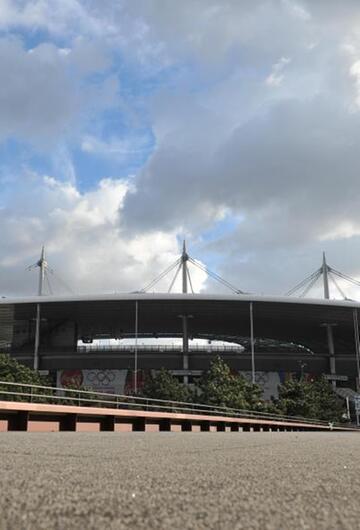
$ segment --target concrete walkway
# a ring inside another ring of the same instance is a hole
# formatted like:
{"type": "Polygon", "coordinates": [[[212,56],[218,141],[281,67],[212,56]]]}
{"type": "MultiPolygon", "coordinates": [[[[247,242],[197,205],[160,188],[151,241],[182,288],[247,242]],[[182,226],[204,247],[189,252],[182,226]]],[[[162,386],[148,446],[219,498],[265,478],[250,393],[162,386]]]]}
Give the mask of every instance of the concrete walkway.
{"type": "Polygon", "coordinates": [[[0,515],[0,530],[62,529],[218,529],[266,529],[270,530],[309,529],[355,529],[360,527],[360,435],[356,433],[298,433],[4,433],[0,433],[0,515]]]}

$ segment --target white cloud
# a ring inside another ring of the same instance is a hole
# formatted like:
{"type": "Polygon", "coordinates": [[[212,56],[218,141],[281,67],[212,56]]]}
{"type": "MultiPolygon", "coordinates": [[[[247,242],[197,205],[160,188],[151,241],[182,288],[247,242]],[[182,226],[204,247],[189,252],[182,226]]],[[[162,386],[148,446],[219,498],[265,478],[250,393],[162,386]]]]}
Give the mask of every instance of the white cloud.
{"type": "MultiPolygon", "coordinates": [[[[0,251],[0,291],[3,295],[35,293],[36,277],[24,269],[36,260],[42,244],[46,245],[49,264],[62,279],[77,293],[104,291],[108,292],[136,290],[143,287],[178,258],[179,250],[175,232],[155,230],[147,234],[140,234],[130,237],[119,229],[122,205],[130,184],[121,180],[103,178],[94,190],[82,194],[72,183],[61,182],[49,176],[42,177],[33,173],[24,179],[20,178],[22,193],[18,193],[16,181],[12,183],[12,207],[0,209],[0,220],[2,228],[2,243],[0,251]],[[30,202],[27,198],[31,191],[32,198],[30,202]]],[[[193,280],[196,288],[200,290],[205,280],[202,271],[194,271],[193,280]]],[[[168,277],[159,284],[158,289],[166,290],[172,278],[168,277]]],[[[54,292],[64,292],[61,284],[53,279],[54,292]]]]}
{"type": "Polygon", "coordinates": [[[60,137],[55,156],[73,185],[49,184],[35,185],[31,175],[26,176],[49,207],[42,213],[46,221],[17,196],[6,229],[15,236],[16,248],[8,237],[4,249],[11,256],[28,256],[49,237],[68,260],[75,247],[80,253],[77,282],[86,289],[105,253],[111,262],[103,288],[108,288],[111,271],[122,266],[122,285],[138,287],[142,278],[136,255],[144,268],[154,272],[176,255],[175,235],[184,232],[196,238],[204,231],[212,231],[225,214],[241,221],[229,234],[217,234],[209,248],[222,258],[222,273],[245,290],[271,287],[275,292],[289,280],[312,268],[312,260],[323,244],[341,257],[346,272],[356,272],[359,218],[359,108],[360,6],[358,0],[275,1],[261,0],[193,0],[167,3],[154,0],[111,2],[68,0],[1,1],[0,24],[3,29],[37,27],[61,38],[62,48],[50,44],[36,47],[30,54],[16,41],[7,37],[3,50],[0,44],[0,68],[6,73],[0,92],[0,138],[12,136],[41,141],[60,137]],[[130,152],[142,154],[148,147],[146,140],[136,136],[124,139],[120,133],[93,127],[90,131],[78,128],[78,122],[96,106],[96,113],[116,100],[117,82],[112,77],[100,88],[82,83],[107,69],[110,55],[118,60],[119,72],[125,61],[144,81],[139,96],[128,86],[128,97],[135,108],[139,103],[154,132],[156,148],[145,167],[121,192],[109,184],[109,194],[100,187],[82,195],[74,184],[74,171],[67,156],[66,141],[76,135],[85,155],[121,160],[130,152]],[[152,75],[170,65],[172,75],[156,77],[152,75]],[[156,263],[156,247],[169,257],[156,263]],[[111,203],[105,216],[102,202],[111,203]],[[120,193],[123,202],[110,201],[120,193]],[[147,108],[149,92],[154,94],[147,108]]]}
{"type": "Polygon", "coordinates": [[[77,42],[71,52],[65,54],[54,45],[49,43],[42,44],[28,51],[24,47],[19,39],[11,37],[3,37],[0,41],[0,69],[2,76],[0,87],[0,141],[9,138],[16,138],[37,145],[48,145],[66,137],[70,138],[77,130],[81,130],[83,123],[91,114],[94,100],[98,111],[114,104],[116,97],[117,83],[109,76],[104,81],[84,84],[84,75],[96,72],[103,72],[107,65],[107,60],[94,52],[93,46],[82,42],[77,42]]]}
{"type": "Polygon", "coordinates": [[[350,72],[351,77],[353,78],[355,82],[356,92],[356,102],[359,107],[360,107],[360,60],[357,60],[351,65],[350,72]]]}
{"type": "Polygon", "coordinates": [[[108,141],[104,141],[96,137],[89,135],[84,136],[81,142],[81,149],[85,152],[107,158],[113,158],[119,160],[125,160],[130,155],[139,155],[149,153],[152,148],[151,140],[148,135],[142,134],[128,134],[122,138],[112,137],[108,141]]]}
{"type": "Polygon", "coordinates": [[[99,23],[91,15],[81,1],[75,0],[0,0],[0,27],[7,29],[19,27],[27,28],[31,30],[38,29],[44,29],[58,35],[66,35],[69,31],[82,28],[83,31],[95,33],[99,32],[99,23]]]}
{"type": "Polygon", "coordinates": [[[302,20],[307,21],[311,19],[311,15],[309,11],[304,8],[304,6],[297,2],[293,0],[282,0],[282,1],[285,6],[290,12],[292,14],[296,17],[300,18],[302,20]]]}
{"type": "MultiPolygon", "coordinates": [[[[278,12],[273,3],[257,2],[250,15],[262,13],[252,35],[245,42],[240,17],[233,2],[225,5],[239,25],[239,37],[233,41],[232,69],[230,74],[207,73],[206,90],[196,93],[181,87],[174,93],[164,89],[154,105],[153,120],[157,143],[157,150],[135,180],[136,192],[126,196],[123,214],[129,229],[140,232],[164,226],[181,226],[193,234],[214,229],[220,212],[225,211],[244,220],[230,234],[218,235],[207,250],[221,257],[220,273],[244,290],[279,292],[302,276],[302,271],[317,267],[317,255],[321,256],[323,244],[335,254],[335,265],[349,273],[358,274],[359,251],[349,251],[348,241],[356,240],[360,223],[358,204],[359,191],[358,170],[360,163],[358,146],[360,118],[357,107],[358,97],[358,43],[355,36],[360,7],[352,2],[352,10],[333,7],[338,13],[339,27],[331,31],[336,20],[324,14],[325,4],[313,8],[313,3],[303,3],[305,15],[290,13],[291,21],[282,15],[282,27],[270,37],[263,26],[272,23],[278,12]],[[351,50],[343,47],[346,42],[352,44],[351,50]],[[260,268],[265,262],[267,267],[266,274],[260,268]],[[212,86],[209,80],[213,74],[216,80],[212,86]],[[336,264],[336,255],[341,256],[340,265],[336,264]],[[270,84],[276,91],[267,89],[270,84]]],[[[170,37],[166,41],[173,50],[177,37],[189,34],[193,27],[190,20],[183,29],[184,18],[173,22],[174,13],[166,13],[170,37]]],[[[186,41],[181,51],[186,56],[189,47],[186,41]]],[[[247,4],[241,14],[246,18],[247,4]]]]}
{"type": "Polygon", "coordinates": [[[277,87],[281,85],[283,81],[284,77],[284,70],[287,64],[288,65],[291,61],[291,59],[287,57],[281,57],[279,61],[275,63],[272,67],[271,72],[267,78],[266,77],[265,83],[269,86],[273,87],[277,87]]]}

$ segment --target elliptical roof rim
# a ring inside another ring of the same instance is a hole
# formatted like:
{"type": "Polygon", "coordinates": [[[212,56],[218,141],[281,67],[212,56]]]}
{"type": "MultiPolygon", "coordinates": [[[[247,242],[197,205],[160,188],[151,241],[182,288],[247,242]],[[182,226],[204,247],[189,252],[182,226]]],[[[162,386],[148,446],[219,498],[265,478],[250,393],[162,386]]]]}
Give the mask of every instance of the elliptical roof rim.
{"type": "Polygon", "coordinates": [[[301,298],[281,296],[269,296],[246,294],[218,295],[214,294],[150,293],[142,293],[137,293],[92,294],[84,295],[70,295],[56,296],[52,295],[0,298],[0,305],[17,305],[22,304],[45,303],[94,302],[157,300],[162,301],[193,300],[199,301],[250,302],[275,303],[284,304],[313,305],[360,308],[360,302],[349,300],[332,300],[312,298],[301,298]]]}

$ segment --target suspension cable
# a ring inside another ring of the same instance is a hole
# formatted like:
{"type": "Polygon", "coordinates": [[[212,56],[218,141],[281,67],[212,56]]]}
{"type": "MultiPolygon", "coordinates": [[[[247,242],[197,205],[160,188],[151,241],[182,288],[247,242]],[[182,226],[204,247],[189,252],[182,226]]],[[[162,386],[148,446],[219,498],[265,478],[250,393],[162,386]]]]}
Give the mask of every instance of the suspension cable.
{"type": "Polygon", "coordinates": [[[181,263],[181,258],[179,258],[173,263],[158,276],[147,285],[139,291],[141,292],[145,292],[153,288],[162,278],[168,274],[176,267],[181,263]]]}
{"type": "Polygon", "coordinates": [[[342,279],[343,279],[357,286],[360,286],[360,281],[357,280],[341,272],[336,270],[331,267],[329,267],[329,271],[331,272],[342,279]]]}
{"type": "Polygon", "coordinates": [[[63,280],[62,279],[58,274],[54,272],[51,268],[47,267],[47,269],[46,270],[52,274],[58,283],[59,283],[68,291],[72,294],[74,294],[74,292],[72,288],[63,280]]]}
{"type": "Polygon", "coordinates": [[[292,295],[314,279],[315,277],[319,277],[321,275],[322,271],[322,267],[321,267],[297,284],[295,286],[285,293],[285,296],[290,296],[292,295]]]}
{"type": "MultiPolygon", "coordinates": [[[[54,294],[53,291],[50,281],[49,276],[50,274],[53,275],[57,282],[60,284],[68,291],[72,294],[74,294],[74,292],[65,281],[61,279],[59,275],[55,273],[53,269],[46,263],[44,267],[44,278],[47,283],[49,294],[54,294]]],[[[26,268],[27,271],[30,271],[34,269],[39,266],[39,262],[37,262],[33,264],[26,268]]]]}
{"type": "Polygon", "coordinates": [[[180,263],[177,269],[173,279],[169,287],[168,292],[169,293],[170,293],[173,287],[178,276],[181,269],[182,263],[180,263]]]}
{"type": "Polygon", "coordinates": [[[233,285],[229,282],[225,280],[217,274],[211,271],[205,266],[195,260],[191,257],[189,257],[189,261],[194,265],[200,269],[207,274],[207,275],[220,283],[225,286],[236,294],[245,294],[245,293],[233,285]]]}
{"type": "Polygon", "coordinates": [[[47,284],[50,296],[51,295],[53,295],[53,291],[51,285],[48,272],[47,271],[46,269],[45,271],[45,282],[47,282],[47,284]]]}
{"type": "Polygon", "coordinates": [[[192,293],[193,294],[194,294],[194,290],[193,287],[190,273],[189,269],[186,265],[185,263],[186,268],[186,272],[188,277],[190,286],[192,293]]]}
{"type": "Polygon", "coordinates": [[[301,294],[300,297],[305,297],[305,296],[311,289],[316,283],[319,278],[320,278],[321,274],[321,273],[319,270],[318,273],[309,283],[305,289],[301,294]]]}
{"type": "Polygon", "coordinates": [[[339,285],[335,278],[335,277],[331,271],[329,271],[329,276],[337,289],[342,297],[343,297],[346,301],[347,297],[344,292],[339,285]]]}

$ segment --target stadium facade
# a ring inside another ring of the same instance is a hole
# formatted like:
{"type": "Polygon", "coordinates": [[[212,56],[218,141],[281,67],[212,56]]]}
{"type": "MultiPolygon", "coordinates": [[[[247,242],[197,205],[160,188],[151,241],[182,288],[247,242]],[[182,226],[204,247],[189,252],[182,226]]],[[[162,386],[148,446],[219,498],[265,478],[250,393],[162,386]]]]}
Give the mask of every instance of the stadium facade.
{"type": "Polygon", "coordinates": [[[79,384],[112,392],[137,391],[146,372],[164,367],[188,384],[207,369],[215,356],[221,355],[235,372],[240,372],[263,385],[266,398],[276,394],[278,384],[288,377],[317,377],[323,374],[336,386],[355,390],[359,388],[360,370],[360,348],[358,315],[360,304],[352,300],[329,300],[329,276],[334,273],[354,283],[360,283],[327,266],[324,254],[322,266],[298,285],[307,292],[319,277],[323,277],[325,300],[288,297],[268,297],[245,294],[188,256],[184,243],[181,257],[147,287],[152,289],[163,276],[175,269],[175,276],[169,287],[170,292],[178,275],[182,276],[182,294],[150,294],[144,289],[136,293],[88,296],[44,296],[44,284],[49,270],[43,248],[39,261],[32,267],[39,267],[39,281],[38,296],[22,298],[0,298],[0,351],[8,352],[12,357],[25,364],[48,373],[59,386],[79,384]],[[190,261],[234,292],[230,295],[194,294],[188,267],[190,261]],[[157,338],[182,338],[181,346],[157,344],[157,338]],[[192,339],[206,339],[201,345],[191,346],[192,339]],[[132,339],[123,342],[119,340],[110,346],[108,339],[132,339]],[[221,345],[214,346],[212,341],[222,341],[221,345]],[[146,345],[143,339],[152,339],[146,345]]]}
{"type": "Polygon", "coordinates": [[[219,353],[234,370],[257,375],[278,374],[279,381],[289,374],[305,373],[314,376],[325,373],[329,378],[352,388],[356,388],[359,371],[359,346],[357,316],[360,304],[352,301],[337,301],[244,295],[162,294],[133,294],[90,296],[41,296],[25,298],[4,298],[0,300],[0,350],[9,352],[11,356],[30,366],[47,371],[59,380],[59,372],[76,373],[80,371],[113,371],[117,378],[117,371],[141,372],[166,367],[187,381],[207,369],[211,360],[219,353]],[[110,338],[134,338],[132,345],[93,347],[92,340],[110,338]],[[182,347],[156,346],[157,337],[182,337],[182,347]],[[208,346],[189,347],[189,338],[208,339],[208,346]],[[244,346],[212,347],[212,340],[219,340],[244,346]],[[143,338],[152,338],[152,345],[142,346],[143,338]],[[186,320],[186,335],[184,338],[184,320],[186,320]],[[329,329],[332,338],[329,344],[329,329]]]}

